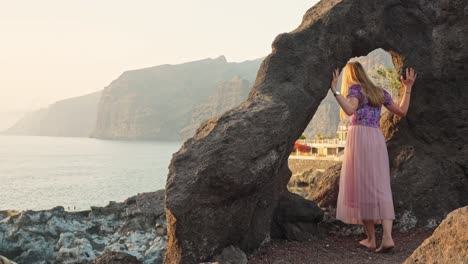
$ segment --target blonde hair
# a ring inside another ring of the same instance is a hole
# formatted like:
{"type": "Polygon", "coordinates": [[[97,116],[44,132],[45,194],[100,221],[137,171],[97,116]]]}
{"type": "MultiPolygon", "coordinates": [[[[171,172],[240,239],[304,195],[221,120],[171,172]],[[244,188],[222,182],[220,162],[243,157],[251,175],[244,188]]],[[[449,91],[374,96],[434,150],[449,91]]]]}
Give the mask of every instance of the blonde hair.
{"type": "MultiPolygon", "coordinates": [[[[385,100],[382,88],[378,87],[370,80],[361,64],[356,61],[354,62],[348,62],[344,68],[343,71],[341,87],[341,94],[347,97],[348,93],[349,87],[354,84],[358,84],[361,86],[367,97],[370,105],[377,107],[382,105],[385,100]]],[[[340,119],[342,120],[346,118],[347,114],[340,107],[340,119]]]]}

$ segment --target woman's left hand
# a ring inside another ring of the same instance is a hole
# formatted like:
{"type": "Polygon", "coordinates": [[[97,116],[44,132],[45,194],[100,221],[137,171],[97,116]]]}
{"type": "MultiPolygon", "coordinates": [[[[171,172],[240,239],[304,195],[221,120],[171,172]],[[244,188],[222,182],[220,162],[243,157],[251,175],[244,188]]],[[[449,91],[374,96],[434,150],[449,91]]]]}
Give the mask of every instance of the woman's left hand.
{"type": "Polygon", "coordinates": [[[333,73],[333,76],[331,84],[331,89],[334,94],[337,89],[337,85],[339,74],[339,70],[337,67],[333,73]]]}
{"type": "Polygon", "coordinates": [[[411,68],[406,68],[406,78],[402,78],[404,77],[401,75],[400,76],[400,80],[401,82],[404,86],[406,90],[411,90],[411,88],[413,85],[416,79],[417,75],[417,73],[415,73],[414,69],[410,67],[411,68]]]}

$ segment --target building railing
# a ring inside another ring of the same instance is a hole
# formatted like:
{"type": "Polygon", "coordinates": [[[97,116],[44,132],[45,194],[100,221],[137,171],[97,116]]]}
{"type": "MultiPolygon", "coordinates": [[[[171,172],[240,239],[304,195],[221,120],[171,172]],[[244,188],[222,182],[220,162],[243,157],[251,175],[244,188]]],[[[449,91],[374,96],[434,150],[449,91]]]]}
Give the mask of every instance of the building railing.
{"type": "Polygon", "coordinates": [[[306,143],[313,144],[332,144],[341,145],[345,143],[347,141],[334,138],[336,139],[298,139],[297,142],[303,144],[308,144],[306,143]]]}
{"type": "Polygon", "coordinates": [[[325,160],[340,161],[343,159],[343,155],[326,155],[328,156],[319,155],[315,153],[291,153],[292,154],[288,157],[291,159],[302,159],[321,160],[325,160]]]}

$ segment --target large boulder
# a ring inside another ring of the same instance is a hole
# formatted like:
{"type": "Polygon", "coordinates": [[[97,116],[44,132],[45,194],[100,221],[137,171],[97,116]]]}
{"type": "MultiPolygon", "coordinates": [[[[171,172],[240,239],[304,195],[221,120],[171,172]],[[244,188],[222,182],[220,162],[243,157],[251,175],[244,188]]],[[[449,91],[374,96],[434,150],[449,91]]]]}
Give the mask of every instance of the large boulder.
{"type": "Polygon", "coordinates": [[[271,230],[271,237],[291,240],[304,241],[317,238],[321,235],[318,224],[323,218],[324,213],[322,211],[315,202],[308,200],[297,194],[286,192],[280,197],[278,205],[274,212],[271,230]]]}
{"type": "Polygon", "coordinates": [[[317,203],[321,207],[330,208],[328,207],[336,208],[337,201],[339,188],[339,179],[341,168],[341,163],[332,166],[327,169],[322,173],[314,177],[310,178],[310,188],[308,193],[307,198],[317,203]]]}
{"type": "Polygon", "coordinates": [[[246,253],[269,240],[272,217],[280,196],[287,192],[286,185],[291,175],[287,162],[294,143],[308,125],[321,101],[329,91],[332,70],[337,67],[343,67],[350,58],[365,55],[378,48],[390,51],[397,72],[411,65],[418,71],[418,80],[413,88],[411,104],[408,114],[402,119],[388,112],[382,119],[382,127],[388,143],[393,191],[397,218],[405,218],[405,228],[411,228],[419,225],[434,226],[452,210],[468,203],[468,117],[467,100],[468,70],[468,2],[460,0],[453,1],[443,0],[329,0],[322,1],[307,11],[297,29],[277,36],[272,45],[272,52],[263,61],[247,100],[218,116],[202,123],[192,138],[187,139],[171,160],[166,188],[166,212],[168,224],[168,245],[165,263],[193,263],[207,261],[230,245],[237,246],[246,253]]]}
{"type": "Polygon", "coordinates": [[[404,263],[406,264],[419,263],[464,263],[468,262],[468,206],[452,211],[447,217],[437,228],[432,235],[423,242],[404,263]]]}
{"type": "Polygon", "coordinates": [[[223,249],[221,254],[213,258],[210,262],[202,263],[200,264],[247,264],[248,261],[247,256],[243,251],[238,248],[231,245],[223,249]]]}

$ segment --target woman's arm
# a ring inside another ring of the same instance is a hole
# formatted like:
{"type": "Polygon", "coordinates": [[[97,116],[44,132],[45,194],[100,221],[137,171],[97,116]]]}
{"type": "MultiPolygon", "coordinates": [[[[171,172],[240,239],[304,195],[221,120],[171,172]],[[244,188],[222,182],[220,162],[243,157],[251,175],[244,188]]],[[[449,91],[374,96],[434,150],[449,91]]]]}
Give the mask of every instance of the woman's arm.
{"type": "Polygon", "coordinates": [[[341,107],[345,113],[349,116],[353,115],[358,107],[358,103],[359,103],[358,99],[355,97],[345,98],[343,95],[339,94],[341,95],[337,95],[336,98],[341,107]]]}
{"type": "Polygon", "coordinates": [[[405,90],[402,99],[399,104],[393,103],[387,107],[388,110],[397,115],[402,117],[406,116],[409,107],[411,90],[417,75],[412,68],[407,68],[406,71],[406,79],[403,78],[403,76],[399,76],[405,90]]]}
{"type": "MultiPolygon", "coordinates": [[[[340,106],[343,110],[348,116],[353,115],[357,108],[358,108],[359,100],[355,97],[346,98],[341,94],[336,96],[336,98],[340,106]]],[[[337,82],[339,74],[339,70],[338,68],[334,71],[331,86],[332,93],[335,93],[337,84],[337,82]]]]}

